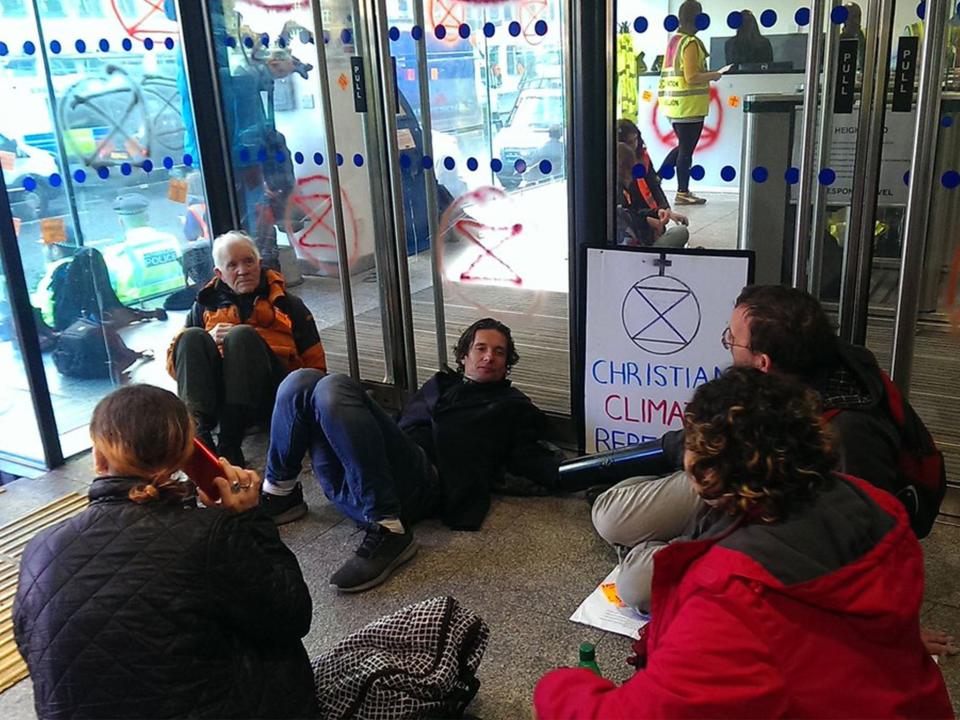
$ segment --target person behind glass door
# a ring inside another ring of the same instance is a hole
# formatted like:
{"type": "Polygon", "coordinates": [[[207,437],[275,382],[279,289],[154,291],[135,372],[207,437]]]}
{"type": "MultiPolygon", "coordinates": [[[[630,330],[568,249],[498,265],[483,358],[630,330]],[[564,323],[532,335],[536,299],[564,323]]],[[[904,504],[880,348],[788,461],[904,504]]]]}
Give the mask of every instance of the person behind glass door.
{"type": "Polygon", "coordinates": [[[862,12],[860,6],[855,3],[844,5],[848,12],[847,17],[842,27],[840,35],[841,39],[856,39],[858,42],[858,69],[862,70],[864,62],[866,41],[864,32],[862,26],[862,12]]]}
{"type": "Polygon", "coordinates": [[[759,26],[755,16],[750,10],[741,10],[742,22],[734,37],[729,38],[725,44],[725,61],[730,64],[756,64],[773,62],[773,50],[770,41],[760,33],[759,26]]]}
{"type": "Polygon", "coordinates": [[[707,49],[697,36],[696,19],[702,12],[702,5],[696,0],[685,0],[678,10],[679,24],[678,32],[670,38],[662,67],[659,88],[659,104],[671,122],[679,144],[667,155],[660,170],[661,175],[665,166],[675,166],[678,182],[678,188],[675,200],[675,205],[696,205],[706,203],[705,199],[694,195],[689,190],[690,170],[695,149],[700,137],[710,104],[710,82],[720,79],[729,66],[717,71],[707,71],[707,49]]]}

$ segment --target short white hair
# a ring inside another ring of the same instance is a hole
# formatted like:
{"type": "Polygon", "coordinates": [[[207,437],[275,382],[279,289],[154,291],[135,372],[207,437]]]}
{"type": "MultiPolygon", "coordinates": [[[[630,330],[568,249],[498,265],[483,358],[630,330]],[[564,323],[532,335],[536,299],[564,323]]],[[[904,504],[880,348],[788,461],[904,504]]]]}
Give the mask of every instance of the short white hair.
{"type": "Polygon", "coordinates": [[[241,244],[245,245],[250,248],[258,260],[260,260],[260,254],[255,242],[246,233],[236,230],[231,230],[216,237],[213,242],[212,249],[212,255],[215,265],[218,269],[223,270],[224,266],[223,258],[227,250],[234,245],[241,244]]]}

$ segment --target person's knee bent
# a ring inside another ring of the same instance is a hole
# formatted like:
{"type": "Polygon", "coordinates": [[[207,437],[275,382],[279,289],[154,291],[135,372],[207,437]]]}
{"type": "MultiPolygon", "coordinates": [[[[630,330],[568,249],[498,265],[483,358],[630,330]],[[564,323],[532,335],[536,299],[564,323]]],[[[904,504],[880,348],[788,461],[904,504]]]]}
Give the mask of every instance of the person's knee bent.
{"type": "Polygon", "coordinates": [[[241,352],[250,347],[257,347],[263,343],[258,332],[252,325],[240,324],[230,329],[223,339],[223,351],[225,355],[229,353],[240,351],[241,352]]]}
{"type": "Polygon", "coordinates": [[[211,349],[216,353],[216,346],[214,340],[205,329],[198,327],[191,327],[184,330],[178,338],[174,350],[174,370],[182,366],[188,356],[196,356],[207,352],[211,349]]]}
{"type": "Polygon", "coordinates": [[[623,603],[642,612],[649,612],[651,596],[653,569],[653,560],[652,555],[649,559],[649,566],[638,565],[631,567],[621,566],[616,582],[617,595],[623,603]]]}
{"type": "Polygon", "coordinates": [[[624,498],[628,490],[619,484],[610,488],[597,497],[591,509],[592,522],[598,534],[608,543],[612,545],[628,545],[632,544],[626,537],[634,535],[625,528],[624,498]]]}
{"type": "Polygon", "coordinates": [[[312,396],[317,384],[326,376],[321,371],[314,369],[298,369],[286,376],[280,384],[277,390],[275,402],[275,408],[290,404],[301,406],[312,396]]]}
{"type": "Polygon", "coordinates": [[[341,374],[331,374],[324,377],[317,383],[313,391],[313,405],[322,414],[332,414],[344,401],[365,397],[365,392],[362,386],[347,375],[341,374]]]}

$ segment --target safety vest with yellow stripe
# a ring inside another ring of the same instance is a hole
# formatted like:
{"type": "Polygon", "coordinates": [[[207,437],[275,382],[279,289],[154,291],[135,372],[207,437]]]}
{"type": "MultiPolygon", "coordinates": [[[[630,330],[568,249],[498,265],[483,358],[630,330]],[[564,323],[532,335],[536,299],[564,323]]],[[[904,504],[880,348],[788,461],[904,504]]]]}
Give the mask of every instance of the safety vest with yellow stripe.
{"type": "Polygon", "coordinates": [[[709,82],[690,84],[686,82],[683,67],[683,55],[688,43],[694,43],[698,52],[696,73],[707,72],[706,60],[708,53],[700,39],[693,35],[679,33],[670,38],[662,67],[659,88],[659,104],[668,118],[675,119],[700,118],[708,116],[710,97],[709,82]]]}
{"type": "MultiPolygon", "coordinates": [[[[947,26],[947,37],[946,68],[960,67],[960,15],[951,18],[947,26]]],[[[905,27],[905,34],[909,37],[919,37],[922,43],[924,36],[925,24],[923,20],[919,20],[905,27]]]]}

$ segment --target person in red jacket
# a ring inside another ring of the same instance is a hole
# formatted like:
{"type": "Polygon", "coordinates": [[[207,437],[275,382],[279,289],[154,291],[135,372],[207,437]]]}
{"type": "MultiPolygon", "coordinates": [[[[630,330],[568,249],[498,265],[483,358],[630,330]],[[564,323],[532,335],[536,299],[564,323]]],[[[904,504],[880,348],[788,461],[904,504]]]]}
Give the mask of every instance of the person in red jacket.
{"type": "Polygon", "coordinates": [[[671,544],[656,554],[650,623],[638,644],[638,673],[620,687],[584,669],[557,669],[541,679],[534,692],[535,711],[540,720],[557,718],[856,717],[954,717],[941,672],[920,641],[919,615],[924,585],[922,552],[900,501],[860,479],[831,472],[834,463],[814,392],[791,378],[736,366],[697,390],[685,413],[685,469],[705,508],[690,539],[671,544]]]}

